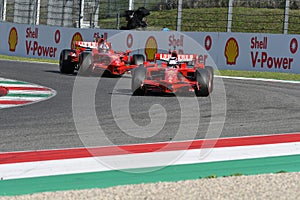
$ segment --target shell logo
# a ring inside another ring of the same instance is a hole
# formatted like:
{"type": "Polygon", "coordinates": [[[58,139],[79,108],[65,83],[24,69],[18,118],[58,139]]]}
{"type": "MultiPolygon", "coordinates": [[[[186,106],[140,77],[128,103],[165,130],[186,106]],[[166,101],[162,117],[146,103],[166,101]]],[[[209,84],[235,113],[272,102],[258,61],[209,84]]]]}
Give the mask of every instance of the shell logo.
{"type": "Polygon", "coordinates": [[[147,39],[145,46],[145,50],[146,60],[149,61],[154,61],[155,59],[155,55],[157,52],[158,47],[155,37],[151,36],[147,39]]]}
{"type": "Polygon", "coordinates": [[[17,31],[15,27],[11,28],[9,35],[8,41],[9,47],[9,51],[14,52],[15,52],[18,41],[18,35],[17,31]]]}
{"type": "Polygon", "coordinates": [[[235,38],[232,37],[228,39],[225,46],[224,54],[226,58],[226,63],[230,65],[235,65],[236,63],[236,61],[239,55],[239,47],[237,42],[235,38]]]}
{"type": "Polygon", "coordinates": [[[78,32],[77,32],[73,35],[71,43],[71,49],[75,49],[75,42],[78,41],[83,41],[83,39],[82,35],[78,32]]]}

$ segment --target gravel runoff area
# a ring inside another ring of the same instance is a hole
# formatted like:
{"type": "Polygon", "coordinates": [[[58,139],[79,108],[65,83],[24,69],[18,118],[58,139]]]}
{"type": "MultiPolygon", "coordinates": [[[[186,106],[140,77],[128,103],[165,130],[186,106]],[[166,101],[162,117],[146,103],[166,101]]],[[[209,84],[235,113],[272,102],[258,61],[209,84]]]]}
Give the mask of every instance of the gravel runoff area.
{"type": "Polygon", "coordinates": [[[0,200],[10,200],[14,199],[21,200],[50,199],[48,200],[67,199],[74,200],[93,199],[97,200],[102,199],[106,200],[117,199],[183,199],[199,199],[203,200],[222,199],[228,200],[239,199],[248,199],[246,200],[257,199],[265,200],[272,199],[282,199],[295,200],[300,199],[300,172],[294,173],[262,174],[263,175],[236,176],[215,178],[208,178],[175,182],[164,182],[148,184],[118,186],[102,189],[95,189],[83,190],[69,191],[51,192],[39,193],[31,195],[25,195],[14,197],[0,197],[0,200]]]}

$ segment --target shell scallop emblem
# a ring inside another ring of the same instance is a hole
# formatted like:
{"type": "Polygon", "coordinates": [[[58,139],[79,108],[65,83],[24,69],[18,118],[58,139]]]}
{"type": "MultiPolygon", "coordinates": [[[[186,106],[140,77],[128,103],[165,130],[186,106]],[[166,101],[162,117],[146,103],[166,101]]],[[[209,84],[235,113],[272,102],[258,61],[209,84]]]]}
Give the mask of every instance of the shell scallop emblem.
{"type": "Polygon", "coordinates": [[[15,52],[18,41],[18,35],[17,31],[15,27],[11,28],[9,35],[8,41],[9,47],[9,51],[14,52],[15,52]]]}
{"type": "Polygon", "coordinates": [[[150,36],[147,40],[145,46],[145,54],[148,62],[149,61],[154,61],[155,59],[155,55],[157,52],[157,48],[158,48],[156,40],[153,36],[150,36]]]}
{"type": "Polygon", "coordinates": [[[236,39],[231,37],[231,38],[228,39],[225,46],[224,54],[226,58],[226,63],[229,65],[235,65],[236,63],[236,61],[239,55],[239,47],[237,42],[236,39]]]}
{"type": "Polygon", "coordinates": [[[77,32],[73,35],[71,43],[71,49],[75,49],[75,42],[78,41],[83,41],[83,39],[82,35],[78,32],[77,32]]]}

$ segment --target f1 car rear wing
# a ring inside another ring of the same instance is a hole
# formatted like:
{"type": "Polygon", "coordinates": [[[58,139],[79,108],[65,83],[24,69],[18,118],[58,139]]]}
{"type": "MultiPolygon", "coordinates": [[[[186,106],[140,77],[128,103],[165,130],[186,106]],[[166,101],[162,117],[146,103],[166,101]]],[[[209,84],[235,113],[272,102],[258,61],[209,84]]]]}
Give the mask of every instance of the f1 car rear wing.
{"type": "Polygon", "coordinates": [[[75,42],[75,46],[76,48],[80,47],[78,48],[82,47],[85,48],[89,48],[93,49],[98,47],[98,43],[96,42],[87,42],[81,41],[77,41],[75,42]]]}
{"type": "MultiPolygon", "coordinates": [[[[178,54],[177,57],[177,62],[182,63],[187,62],[191,62],[197,59],[197,55],[195,54],[178,54]]],[[[168,62],[172,56],[172,54],[158,53],[159,54],[155,54],[155,58],[156,60],[160,60],[163,61],[168,62]]]]}

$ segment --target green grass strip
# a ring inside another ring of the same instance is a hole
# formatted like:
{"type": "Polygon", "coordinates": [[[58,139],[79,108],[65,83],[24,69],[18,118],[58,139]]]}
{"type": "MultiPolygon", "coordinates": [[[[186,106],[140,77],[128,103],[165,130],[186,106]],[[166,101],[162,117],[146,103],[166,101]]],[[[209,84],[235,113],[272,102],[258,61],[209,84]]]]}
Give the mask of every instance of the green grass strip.
{"type": "Polygon", "coordinates": [[[97,188],[104,188],[121,185],[147,183],[162,182],[168,181],[174,182],[184,180],[190,180],[209,177],[215,177],[230,176],[235,174],[244,175],[264,174],[268,173],[289,172],[300,172],[300,155],[292,155],[290,156],[285,156],[251,159],[228,161],[180,165],[173,165],[158,169],[154,168],[149,168],[136,170],[132,170],[132,173],[121,171],[112,171],[62,175],[32,178],[27,178],[11,180],[4,180],[0,181],[0,195],[4,196],[28,194],[50,191],[75,190],[97,188]]]}
{"type": "Polygon", "coordinates": [[[244,77],[253,78],[259,78],[272,79],[281,80],[300,81],[300,74],[285,73],[279,72],[266,72],[252,71],[234,70],[219,70],[221,71],[216,71],[217,76],[218,75],[227,76],[244,77]]]}
{"type": "Polygon", "coordinates": [[[20,57],[14,56],[0,55],[0,59],[8,60],[19,61],[35,62],[40,62],[53,63],[57,63],[57,64],[59,63],[58,60],[51,60],[39,58],[30,58],[20,57]]]}

